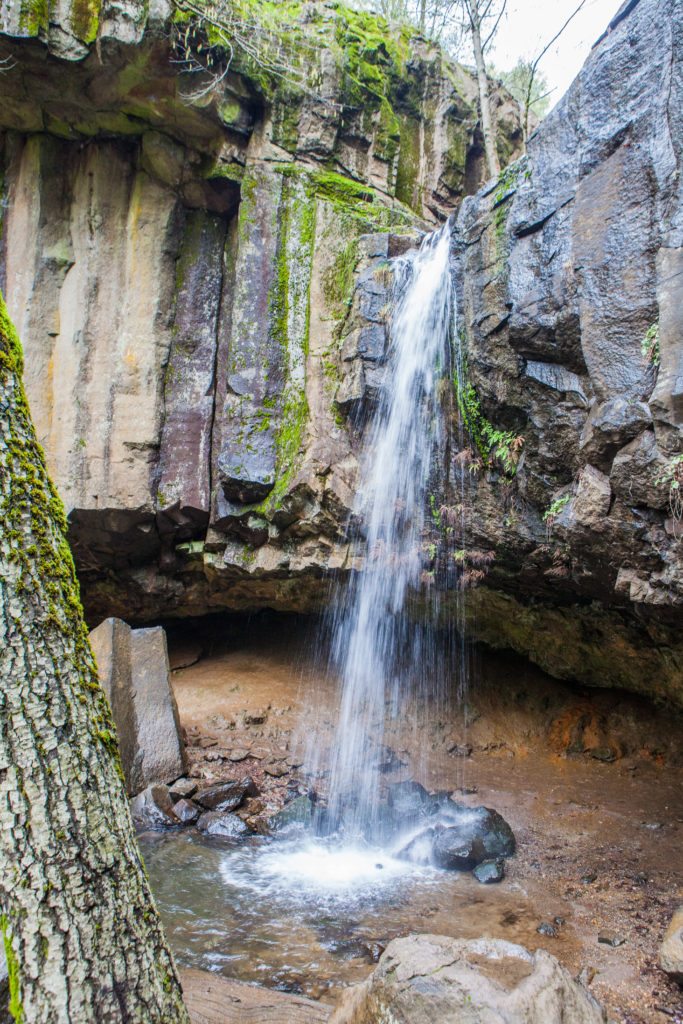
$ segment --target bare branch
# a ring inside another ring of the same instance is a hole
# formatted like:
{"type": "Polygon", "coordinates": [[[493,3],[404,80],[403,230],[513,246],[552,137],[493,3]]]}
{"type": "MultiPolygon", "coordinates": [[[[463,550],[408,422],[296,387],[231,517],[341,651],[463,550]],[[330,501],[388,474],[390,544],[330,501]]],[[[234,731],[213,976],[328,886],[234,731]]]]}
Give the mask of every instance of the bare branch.
{"type": "Polygon", "coordinates": [[[531,95],[535,76],[539,63],[550,48],[559,38],[573,19],[584,6],[587,0],[582,0],[557,32],[541,51],[530,66],[530,72],[525,101],[524,114],[524,127],[525,137],[528,137],[528,125],[531,100],[531,95]]]}
{"type": "Polygon", "coordinates": [[[482,46],[482,51],[485,52],[489,44],[492,40],[496,33],[500,23],[505,13],[507,6],[507,0],[504,0],[501,9],[494,25],[491,31],[482,46]]]}

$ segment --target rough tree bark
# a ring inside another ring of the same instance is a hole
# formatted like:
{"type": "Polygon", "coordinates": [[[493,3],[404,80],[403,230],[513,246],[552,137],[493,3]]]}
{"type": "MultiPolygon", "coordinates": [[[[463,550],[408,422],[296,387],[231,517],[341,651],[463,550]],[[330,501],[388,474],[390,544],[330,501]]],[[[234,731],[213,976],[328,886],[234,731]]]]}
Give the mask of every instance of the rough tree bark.
{"type": "Polygon", "coordinates": [[[481,34],[482,20],[479,0],[466,0],[467,11],[469,19],[478,84],[482,130],[484,141],[486,161],[490,177],[498,177],[500,173],[500,165],[497,153],[495,131],[492,119],[489,84],[484,57],[481,34]]]}
{"type": "Polygon", "coordinates": [[[0,922],[9,968],[11,1013],[22,1024],[189,1024],[175,968],[148,885],[129,814],[110,711],[99,683],[82,613],[62,505],[51,484],[31,420],[21,380],[22,350],[0,295],[0,922]]]}

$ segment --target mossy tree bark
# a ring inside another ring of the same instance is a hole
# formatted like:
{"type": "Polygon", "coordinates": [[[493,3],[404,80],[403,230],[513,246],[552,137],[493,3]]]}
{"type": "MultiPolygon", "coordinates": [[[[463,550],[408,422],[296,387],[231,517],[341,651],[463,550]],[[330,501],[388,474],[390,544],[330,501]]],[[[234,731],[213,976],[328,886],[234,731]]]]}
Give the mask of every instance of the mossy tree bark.
{"type": "Polygon", "coordinates": [[[100,685],[83,618],[73,563],[67,542],[64,509],[49,480],[42,451],[37,443],[21,380],[22,350],[0,295],[0,885],[0,922],[10,974],[10,1008],[15,1020],[30,1024],[188,1023],[179,981],[148,885],[129,814],[110,711],[100,685]]]}

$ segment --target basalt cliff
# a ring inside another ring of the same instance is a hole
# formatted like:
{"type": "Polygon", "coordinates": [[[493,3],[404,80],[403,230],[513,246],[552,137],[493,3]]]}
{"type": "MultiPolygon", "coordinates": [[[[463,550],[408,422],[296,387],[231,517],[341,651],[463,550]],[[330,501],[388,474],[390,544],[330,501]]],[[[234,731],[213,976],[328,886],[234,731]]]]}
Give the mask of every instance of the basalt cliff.
{"type": "Polygon", "coordinates": [[[683,530],[677,506],[683,449],[683,216],[680,175],[683,134],[683,31],[675,0],[631,0],[619,12],[568,93],[523,148],[518,107],[500,87],[493,94],[503,175],[486,183],[474,76],[408,29],[392,34],[382,20],[335,2],[216,4],[2,0],[0,22],[3,213],[0,283],[26,348],[26,382],[36,427],[67,508],[86,611],[94,624],[111,613],[138,622],[224,610],[316,611],[329,601],[330,583],[364,567],[353,510],[364,415],[380,389],[391,309],[390,260],[418,243],[421,233],[452,217],[452,268],[457,298],[451,371],[444,377],[444,414],[452,423],[447,472],[431,500],[432,522],[425,544],[424,592],[437,593],[444,622],[466,615],[471,636],[530,657],[557,677],[624,688],[683,705],[683,530]]]}

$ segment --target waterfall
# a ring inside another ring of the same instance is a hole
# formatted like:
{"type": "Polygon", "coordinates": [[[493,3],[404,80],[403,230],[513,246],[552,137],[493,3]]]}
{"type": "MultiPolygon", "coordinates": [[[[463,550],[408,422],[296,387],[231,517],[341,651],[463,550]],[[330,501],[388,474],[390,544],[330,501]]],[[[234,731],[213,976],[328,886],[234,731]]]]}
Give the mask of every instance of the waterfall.
{"type": "Polygon", "coordinates": [[[367,834],[377,820],[379,804],[379,777],[376,761],[383,740],[386,716],[396,718],[404,714],[407,702],[423,690],[430,663],[424,632],[407,611],[407,598],[418,589],[424,565],[423,540],[429,486],[445,442],[436,386],[448,364],[452,315],[452,291],[449,267],[450,225],[424,238],[420,249],[393,260],[394,302],[384,382],[375,412],[365,430],[356,513],[364,525],[366,550],[364,570],[354,575],[344,599],[334,614],[332,656],[342,687],[340,715],[332,755],[328,804],[331,820],[341,823],[347,835],[367,834]]]}

